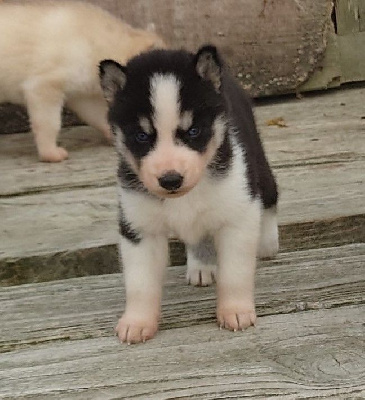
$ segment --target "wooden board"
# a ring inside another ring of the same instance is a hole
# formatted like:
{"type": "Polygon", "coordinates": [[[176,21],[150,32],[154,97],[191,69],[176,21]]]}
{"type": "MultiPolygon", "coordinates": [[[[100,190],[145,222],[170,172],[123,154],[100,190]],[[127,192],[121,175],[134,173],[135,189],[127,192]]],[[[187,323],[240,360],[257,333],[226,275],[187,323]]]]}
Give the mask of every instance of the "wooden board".
{"type": "Polygon", "coordinates": [[[330,30],[327,37],[327,46],[323,58],[317,63],[313,72],[307,82],[297,88],[297,92],[312,90],[316,90],[338,86],[344,83],[361,81],[365,81],[365,54],[362,50],[365,42],[365,4],[363,0],[335,0],[332,15],[334,26],[330,30]]]}
{"type": "Polygon", "coordinates": [[[221,331],[210,325],[203,325],[165,332],[150,343],[131,348],[120,346],[113,337],[45,345],[1,355],[0,396],[4,399],[70,399],[74,400],[115,399],[163,400],[172,399],[278,399],[326,398],[331,399],[363,399],[365,395],[364,366],[364,329],[363,324],[364,306],[356,308],[350,306],[339,309],[312,311],[297,314],[263,317],[258,328],[239,335],[221,331]]]}
{"type": "MultiPolygon", "coordinates": [[[[67,340],[75,340],[110,335],[125,302],[122,274],[110,274],[100,276],[76,278],[52,282],[0,288],[0,319],[1,333],[0,352],[16,349],[39,343],[67,340]]],[[[355,305],[362,304],[365,294],[365,279],[364,270],[365,244],[356,244],[333,248],[309,250],[279,254],[278,259],[260,262],[257,273],[256,285],[257,289],[256,302],[259,315],[286,314],[304,310],[327,309],[344,305],[355,305]]],[[[186,285],[185,278],[186,266],[175,266],[167,269],[161,330],[178,328],[215,321],[215,293],[213,287],[197,288],[186,285]]]]}
{"type": "Polygon", "coordinates": [[[162,330],[155,339],[143,345],[131,346],[120,345],[112,333],[112,328],[121,309],[122,287],[120,275],[81,278],[45,284],[24,285],[17,287],[0,289],[1,356],[0,361],[0,399],[150,399],[231,399],[254,398],[262,399],[281,398],[285,399],[314,398],[361,399],[365,394],[364,292],[365,288],[363,265],[365,244],[338,248],[283,254],[274,263],[266,262],[258,268],[257,291],[258,312],[260,316],[257,327],[238,333],[217,330],[214,321],[214,299],[213,288],[190,288],[185,285],[183,267],[169,268],[164,299],[162,330]]]}
{"type": "MultiPolygon", "coordinates": [[[[315,164],[338,163],[365,160],[365,146],[363,140],[365,129],[365,111],[361,101],[365,95],[365,87],[327,92],[323,94],[309,95],[300,100],[291,97],[273,100],[259,101],[255,110],[256,118],[270,161],[274,167],[281,168],[285,166],[315,164]],[[282,116],[287,127],[268,126],[266,122],[282,116]]],[[[116,164],[114,150],[105,144],[102,135],[88,127],[66,128],[61,135],[61,143],[70,150],[70,159],[60,164],[38,163],[33,137],[29,133],[25,134],[0,136],[0,163],[2,174],[0,182],[0,198],[12,197],[29,194],[95,186],[109,186],[114,184],[116,164]]]]}
{"type": "MultiPolygon", "coordinates": [[[[3,222],[0,228],[1,238],[0,255],[14,258],[66,251],[73,251],[79,248],[87,248],[116,243],[118,239],[116,189],[112,186],[103,188],[87,188],[40,194],[31,196],[23,196],[0,200],[0,218],[3,222]]],[[[314,165],[309,167],[301,166],[276,171],[281,191],[279,222],[284,225],[337,218],[364,213],[364,194],[362,182],[365,162],[326,164],[322,166],[314,165]],[[342,188],[343,192],[339,192],[338,187],[342,188]]]]}

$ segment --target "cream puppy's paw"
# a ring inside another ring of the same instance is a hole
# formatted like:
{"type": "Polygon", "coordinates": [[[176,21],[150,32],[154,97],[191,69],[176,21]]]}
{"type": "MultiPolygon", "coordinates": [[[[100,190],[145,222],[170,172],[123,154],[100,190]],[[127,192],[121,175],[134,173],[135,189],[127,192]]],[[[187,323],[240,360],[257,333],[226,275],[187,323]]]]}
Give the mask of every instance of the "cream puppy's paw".
{"type": "Polygon", "coordinates": [[[221,307],[217,309],[217,318],[218,324],[220,328],[224,328],[233,331],[242,331],[246,329],[251,325],[255,325],[257,317],[255,312],[254,307],[238,307],[221,307]]]}
{"type": "Polygon", "coordinates": [[[209,286],[215,282],[216,270],[216,265],[204,265],[199,263],[195,263],[192,265],[188,265],[186,278],[189,285],[200,286],[209,286]]]}
{"type": "Polygon", "coordinates": [[[48,151],[43,151],[39,153],[39,157],[40,161],[45,162],[60,162],[68,158],[68,153],[64,148],[60,147],[56,147],[54,148],[46,150],[48,151]]]}
{"type": "Polygon", "coordinates": [[[158,321],[155,319],[151,319],[133,318],[128,316],[124,314],[119,320],[115,330],[120,342],[130,344],[140,343],[153,338],[156,333],[158,329],[158,321]]]}

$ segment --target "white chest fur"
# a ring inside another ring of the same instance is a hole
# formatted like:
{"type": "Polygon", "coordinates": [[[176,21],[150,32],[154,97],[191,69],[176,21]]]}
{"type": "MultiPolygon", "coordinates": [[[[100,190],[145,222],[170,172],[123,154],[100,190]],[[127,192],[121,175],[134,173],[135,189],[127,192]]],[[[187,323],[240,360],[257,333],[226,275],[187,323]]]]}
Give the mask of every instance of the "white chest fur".
{"type": "Polygon", "coordinates": [[[212,234],[226,224],[242,224],[247,217],[253,201],[250,195],[245,172],[245,164],[240,150],[236,147],[232,167],[227,175],[222,177],[211,177],[207,175],[202,179],[196,187],[187,194],[179,198],[160,200],[137,192],[120,189],[120,200],[126,218],[137,231],[152,235],[160,235],[177,237],[188,244],[195,244],[207,234],[212,234]]]}

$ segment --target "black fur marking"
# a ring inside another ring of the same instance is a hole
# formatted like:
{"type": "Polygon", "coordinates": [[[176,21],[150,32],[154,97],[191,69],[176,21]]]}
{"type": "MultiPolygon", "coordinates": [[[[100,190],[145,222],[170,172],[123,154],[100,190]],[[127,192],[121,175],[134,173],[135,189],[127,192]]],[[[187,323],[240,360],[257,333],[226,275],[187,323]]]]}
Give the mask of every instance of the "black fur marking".
{"type": "Polygon", "coordinates": [[[155,131],[148,135],[149,140],[143,143],[138,141],[136,136],[140,131],[144,131],[137,121],[136,123],[125,125],[123,127],[124,142],[126,146],[137,160],[141,160],[145,156],[155,147],[156,141],[157,136],[155,131]]]}
{"type": "Polygon", "coordinates": [[[199,129],[199,133],[196,137],[192,138],[189,136],[188,131],[178,129],[176,133],[176,138],[181,142],[190,148],[200,153],[204,153],[213,135],[212,127],[214,120],[215,114],[213,115],[206,113],[199,112],[194,114],[194,119],[192,125],[193,126],[199,129]]]}
{"type": "Polygon", "coordinates": [[[119,231],[121,235],[134,244],[139,244],[142,239],[142,238],[139,232],[133,229],[130,223],[126,219],[122,208],[120,206],[119,211],[119,231]]]}
{"type": "Polygon", "coordinates": [[[122,188],[129,190],[133,190],[141,192],[146,192],[147,194],[147,190],[139,179],[138,177],[131,168],[129,164],[122,158],[120,158],[118,169],[118,177],[122,188]]]}
{"type": "Polygon", "coordinates": [[[192,149],[200,153],[204,153],[211,138],[212,137],[210,129],[200,128],[200,132],[199,136],[194,138],[190,138],[187,132],[182,130],[178,129],[176,133],[177,142],[182,143],[192,149]]]}
{"type": "Polygon", "coordinates": [[[247,176],[252,196],[261,198],[264,208],[269,208],[277,204],[278,198],[277,186],[273,175],[264,152],[260,137],[256,127],[250,99],[234,79],[225,71],[223,77],[223,85],[222,91],[225,97],[229,117],[234,127],[233,132],[235,132],[238,142],[245,152],[244,156],[247,167],[247,176]]]}

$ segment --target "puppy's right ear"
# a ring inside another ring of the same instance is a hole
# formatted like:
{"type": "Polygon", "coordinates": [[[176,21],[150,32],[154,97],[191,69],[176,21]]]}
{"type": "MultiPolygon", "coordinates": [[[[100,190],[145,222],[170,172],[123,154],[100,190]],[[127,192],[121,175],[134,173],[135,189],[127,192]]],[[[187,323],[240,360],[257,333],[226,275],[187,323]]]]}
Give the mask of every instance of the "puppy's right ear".
{"type": "Polygon", "coordinates": [[[195,67],[198,74],[201,78],[212,83],[216,92],[220,92],[222,76],[222,63],[216,47],[211,45],[206,45],[201,47],[195,56],[195,67]]]}
{"type": "Polygon", "coordinates": [[[103,91],[106,101],[110,104],[112,103],[118,90],[122,89],[125,85],[126,81],[126,67],[121,65],[115,61],[111,60],[102,60],[99,65],[99,74],[101,87],[103,91]]]}

